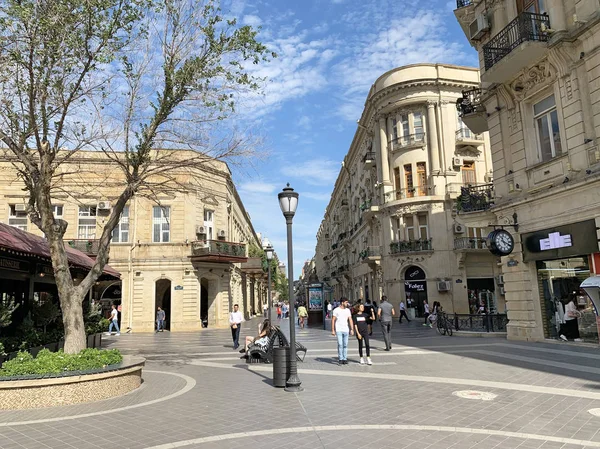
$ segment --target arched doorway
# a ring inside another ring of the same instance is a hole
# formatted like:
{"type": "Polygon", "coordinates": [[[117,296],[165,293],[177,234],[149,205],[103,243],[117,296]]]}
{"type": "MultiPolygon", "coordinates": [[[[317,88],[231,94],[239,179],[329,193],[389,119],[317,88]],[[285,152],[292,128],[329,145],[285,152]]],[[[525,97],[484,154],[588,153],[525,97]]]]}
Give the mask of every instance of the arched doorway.
{"type": "Polygon", "coordinates": [[[422,317],[424,313],[424,302],[427,298],[427,286],[425,273],[419,266],[409,266],[406,270],[404,275],[405,283],[405,290],[407,301],[410,299],[415,310],[417,317],[422,317]]]}
{"type": "Polygon", "coordinates": [[[171,281],[167,279],[160,279],[156,281],[155,290],[155,304],[154,315],[156,315],[157,307],[161,307],[165,312],[165,329],[170,330],[171,306],[171,281]]]}
{"type": "Polygon", "coordinates": [[[202,278],[200,282],[200,317],[203,328],[208,326],[209,303],[208,298],[208,279],[202,278]]]}

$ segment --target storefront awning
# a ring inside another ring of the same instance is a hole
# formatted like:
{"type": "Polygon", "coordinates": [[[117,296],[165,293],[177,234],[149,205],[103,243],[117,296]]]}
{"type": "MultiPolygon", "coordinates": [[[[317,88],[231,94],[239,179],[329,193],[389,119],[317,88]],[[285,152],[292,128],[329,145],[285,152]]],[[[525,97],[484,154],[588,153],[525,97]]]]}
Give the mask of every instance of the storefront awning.
{"type": "MultiPolygon", "coordinates": [[[[51,258],[48,244],[46,239],[5,224],[0,223],[0,248],[20,253],[24,256],[36,256],[50,260],[51,258]]],[[[67,257],[70,265],[76,267],[89,271],[96,262],[81,251],[66,246],[67,257]]],[[[103,274],[117,278],[120,278],[120,273],[115,270],[108,265],[106,265],[103,270],[103,274]]]]}

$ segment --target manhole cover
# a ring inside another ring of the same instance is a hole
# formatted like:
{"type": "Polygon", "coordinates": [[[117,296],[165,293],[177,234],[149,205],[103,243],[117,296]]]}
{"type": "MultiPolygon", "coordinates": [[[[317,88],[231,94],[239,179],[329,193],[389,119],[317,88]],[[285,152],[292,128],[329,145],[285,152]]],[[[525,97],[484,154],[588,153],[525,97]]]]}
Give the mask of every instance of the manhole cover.
{"type": "Polygon", "coordinates": [[[491,393],[472,390],[464,390],[460,391],[456,391],[451,394],[461,398],[468,399],[488,401],[494,400],[498,395],[491,393]]]}
{"type": "Polygon", "coordinates": [[[588,410],[589,413],[595,416],[600,417],[600,408],[594,408],[596,409],[592,409],[588,410]]]}

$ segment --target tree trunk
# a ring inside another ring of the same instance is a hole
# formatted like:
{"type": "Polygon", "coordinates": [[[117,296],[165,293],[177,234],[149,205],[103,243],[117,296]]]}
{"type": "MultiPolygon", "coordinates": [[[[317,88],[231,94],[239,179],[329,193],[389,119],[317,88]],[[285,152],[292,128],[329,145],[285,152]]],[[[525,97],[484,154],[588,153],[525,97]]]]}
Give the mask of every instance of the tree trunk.
{"type": "Polygon", "coordinates": [[[83,298],[78,292],[76,288],[70,288],[65,292],[61,292],[59,287],[59,292],[64,326],[65,336],[64,352],[71,354],[77,353],[86,348],[87,344],[82,306],[83,298]]]}

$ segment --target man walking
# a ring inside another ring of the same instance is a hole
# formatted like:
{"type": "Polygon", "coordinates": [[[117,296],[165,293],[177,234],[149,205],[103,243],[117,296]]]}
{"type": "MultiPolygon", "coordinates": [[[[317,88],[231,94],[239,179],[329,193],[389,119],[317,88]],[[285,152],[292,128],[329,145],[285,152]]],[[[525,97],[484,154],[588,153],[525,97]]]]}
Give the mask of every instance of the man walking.
{"type": "Polygon", "coordinates": [[[114,326],[116,329],[116,336],[120,336],[120,331],[118,323],[118,311],[114,303],[111,307],[111,311],[108,335],[112,335],[112,330],[114,326]]]}
{"type": "Polygon", "coordinates": [[[348,308],[348,298],[341,298],[339,307],[335,308],[333,312],[332,325],[332,335],[337,336],[338,358],[338,365],[348,365],[347,356],[348,336],[354,334],[354,326],[350,310],[348,308]]]}
{"type": "Polygon", "coordinates": [[[374,306],[372,304],[370,299],[366,299],[366,303],[364,306],[364,312],[367,316],[368,335],[371,336],[372,334],[372,327],[373,319],[375,315],[376,311],[374,306]]]}
{"type": "Polygon", "coordinates": [[[395,315],[395,311],[393,307],[387,300],[387,296],[382,296],[380,305],[378,311],[378,317],[380,321],[382,329],[383,336],[386,348],[385,351],[390,351],[392,346],[391,341],[391,334],[392,320],[395,315]]]}
{"type": "Polygon", "coordinates": [[[407,321],[408,322],[412,321],[408,318],[406,311],[406,308],[403,300],[402,302],[402,299],[399,305],[400,312],[399,323],[402,323],[402,318],[405,317],[407,321]]]}
{"type": "Polygon", "coordinates": [[[231,329],[232,333],[233,345],[233,349],[236,350],[239,346],[239,339],[241,324],[243,320],[242,312],[239,312],[239,307],[236,303],[234,306],[233,312],[230,313],[229,322],[231,329]]]}
{"type": "Polygon", "coordinates": [[[427,326],[428,324],[428,318],[430,314],[430,308],[427,299],[424,299],[423,301],[424,313],[424,321],[423,326],[427,326]]]}
{"type": "Polygon", "coordinates": [[[156,322],[157,327],[156,328],[156,332],[162,332],[164,329],[164,322],[166,318],[166,316],[165,311],[160,308],[162,307],[157,307],[156,322]]]}

